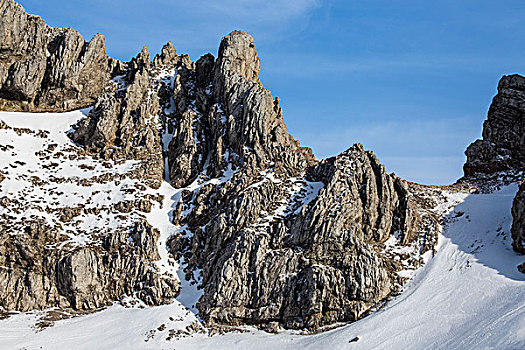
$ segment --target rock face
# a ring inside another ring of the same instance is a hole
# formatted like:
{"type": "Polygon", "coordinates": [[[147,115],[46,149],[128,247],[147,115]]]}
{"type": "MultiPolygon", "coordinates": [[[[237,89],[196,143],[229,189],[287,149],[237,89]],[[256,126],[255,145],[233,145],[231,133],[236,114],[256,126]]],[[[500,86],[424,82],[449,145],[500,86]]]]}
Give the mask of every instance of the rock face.
{"type": "MultiPolygon", "coordinates": [[[[494,98],[488,112],[488,116],[483,125],[483,138],[472,143],[465,152],[467,160],[463,168],[466,178],[493,174],[504,172],[516,173],[525,170],[525,77],[515,74],[508,76],[503,76],[498,85],[498,93],[494,98]]],[[[524,188],[522,184],[514,200],[512,211],[513,219],[512,230],[513,247],[517,252],[525,253],[524,242],[525,222],[524,211],[525,205],[524,188]]]]}
{"type": "Polygon", "coordinates": [[[172,254],[186,257],[188,277],[199,269],[204,293],[198,305],[202,317],[210,323],[238,325],[247,323],[264,325],[279,322],[290,328],[316,328],[333,322],[357,319],[398,288],[401,283],[394,271],[399,268],[387,252],[386,241],[390,239],[400,245],[417,246],[420,253],[432,248],[434,242],[421,237],[433,237],[435,222],[426,227],[420,222],[406,184],[397,177],[387,174],[374,155],[357,145],[335,158],[318,163],[309,149],[301,147],[287,132],[278,101],[258,81],[259,62],[252,38],[245,33],[233,32],[222,40],[216,62],[208,55],[179,71],[174,91],[177,106],[175,132],[167,153],[170,179],[175,186],[182,187],[181,199],[175,211],[174,220],[181,228],[170,240],[172,254]]]}
{"type": "MultiPolygon", "coordinates": [[[[201,317],[210,324],[254,324],[276,329],[280,323],[289,328],[317,328],[334,322],[357,320],[397,291],[404,281],[396,271],[419,266],[424,252],[432,250],[436,240],[437,224],[418,203],[408,184],[393,174],[388,174],[375,156],[357,143],[341,155],[318,162],[309,148],[303,147],[288,133],[278,99],[263,87],[258,77],[260,64],[253,38],[245,32],[235,31],[222,39],[217,58],[208,53],[193,63],[187,55],[178,55],[169,42],[152,62],[146,48],[129,63],[122,64],[107,58],[99,42],[91,52],[84,43],[75,62],[86,62],[77,67],[64,58],[74,56],[69,39],[50,39],[54,46],[61,44],[63,54],[53,56],[53,46],[42,38],[17,57],[16,44],[30,39],[12,41],[5,55],[7,63],[33,49],[50,50],[41,78],[35,79],[34,91],[20,94],[8,77],[1,79],[7,108],[39,110],[75,108],[94,101],[94,107],[69,135],[92,159],[113,164],[129,161],[136,165],[119,181],[140,180],[155,190],[165,178],[177,189],[173,213],[175,229],[168,242],[170,253],[177,258],[184,257],[186,277],[195,280],[204,291],[198,305],[201,317]],[[101,90],[87,90],[78,80],[96,67],[101,90]],[[62,74],[68,78],[62,78],[59,89],[53,77],[62,74]],[[74,85],[76,96],[68,91],[74,85]]],[[[4,308],[25,310],[56,305],[92,309],[117,298],[134,293],[149,304],[167,302],[178,292],[178,283],[159,275],[151,265],[158,257],[155,248],[159,234],[146,224],[140,214],[130,214],[102,236],[102,244],[48,254],[24,251],[25,247],[41,249],[27,238],[20,242],[9,232],[21,228],[3,224],[5,240],[0,263],[13,267],[16,274],[3,272],[4,308]],[[122,276],[116,281],[108,276],[122,276]]],[[[34,16],[19,14],[25,24],[2,23],[4,27],[27,38],[53,37],[55,32],[34,16]],[[28,35],[31,31],[45,34],[28,35]]],[[[126,214],[134,208],[152,208],[139,203],[145,190],[137,191],[135,202],[124,201],[112,204],[111,208],[126,214]]],[[[30,236],[37,241],[57,241],[54,231],[38,226],[30,236]]],[[[26,72],[14,63],[2,64],[2,72],[12,71],[14,77],[26,72]]],[[[22,7],[4,0],[2,10],[11,16],[22,7]]],[[[77,215],[75,208],[69,208],[58,215],[69,220],[77,215]]]]}
{"type": "Polygon", "coordinates": [[[163,178],[164,160],[160,134],[162,127],[163,106],[169,103],[170,97],[165,83],[162,79],[162,69],[166,69],[177,61],[178,57],[170,42],[163,49],[162,55],[156,58],[153,66],[150,60],[150,54],[145,46],[140,54],[129,63],[127,70],[123,74],[116,77],[108,89],[96,99],[94,106],[87,117],[74,127],[75,131],[71,133],[71,138],[76,142],[85,146],[87,151],[98,154],[105,159],[131,159],[141,161],[141,165],[136,172],[136,176],[140,178],[146,178],[152,186],[158,188],[163,178]]]}
{"type": "MultiPolygon", "coordinates": [[[[513,201],[513,205],[511,211],[513,220],[511,228],[512,246],[514,250],[522,254],[525,254],[525,181],[522,180],[517,193],[513,201]]],[[[525,274],[525,262],[516,267],[521,272],[525,274]]]]}
{"type": "Polygon", "coordinates": [[[207,175],[218,176],[226,169],[227,165],[238,166],[244,164],[251,170],[275,167],[289,174],[295,174],[314,158],[309,149],[299,147],[299,143],[290,136],[284,123],[278,98],[274,99],[270,92],[261,85],[258,79],[259,65],[253,38],[245,33],[237,31],[225,37],[221,42],[217,62],[212,55],[206,55],[193,64],[186,55],[177,67],[177,73],[174,83],[174,94],[175,112],[171,120],[174,124],[173,139],[169,145],[168,158],[170,181],[176,187],[186,186],[193,182],[208,162],[207,175]]]}
{"type": "MultiPolygon", "coordinates": [[[[64,183],[77,189],[67,201],[83,200],[82,205],[60,208],[53,203],[46,208],[24,201],[25,190],[2,199],[0,209],[0,267],[1,308],[5,310],[25,310],[59,307],[77,310],[94,310],[125,297],[137,298],[150,306],[172,301],[179,291],[178,281],[174,277],[160,273],[156,262],[160,259],[157,247],[159,232],[147,223],[143,213],[151,211],[156,199],[147,194],[147,187],[158,188],[163,178],[164,165],[161,133],[165,115],[161,109],[172,99],[163,75],[179,58],[170,42],[152,62],[146,47],[130,62],[125,64],[107,57],[104,51],[103,36],[97,35],[87,44],[75,30],[50,28],[39,17],[26,14],[21,6],[11,1],[0,1],[0,29],[7,40],[0,42],[0,108],[9,110],[64,111],[94,104],[89,115],[76,126],[70,137],[85,148],[80,150],[70,146],[63,148],[42,136],[43,148],[35,152],[39,177],[28,176],[34,188],[41,187],[48,198],[57,197],[56,187],[64,183]],[[91,177],[64,177],[50,169],[71,161],[76,162],[71,166],[95,172],[91,177]],[[107,219],[93,226],[88,224],[94,215],[107,219]],[[106,197],[93,200],[103,186],[106,197]],[[20,214],[25,211],[41,213],[27,218],[20,214]],[[81,243],[68,239],[72,236],[84,237],[81,243]],[[51,158],[60,163],[40,164],[51,158]],[[82,192],[91,193],[89,198],[82,198],[82,192]],[[112,193],[118,198],[132,198],[117,202],[112,193]],[[97,171],[97,163],[102,165],[103,171],[97,171]]],[[[2,122],[2,129],[38,136],[34,131],[10,127],[2,122]]],[[[20,173],[5,174],[8,182],[20,178],[20,173]]]]}
{"type": "Polygon", "coordinates": [[[202,282],[205,292],[199,303],[200,316],[213,323],[242,324],[266,324],[277,321],[290,328],[315,328],[338,321],[354,321],[361,317],[373,306],[385,298],[402,283],[394,274],[398,267],[385,252],[387,239],[394,237],[399,244],[408,246],[425,231],[418,223],[418,216],[412,208],[406,185],[397,177],[387,174],[371,152],[365,152],[361,145],[356,145],[342,154],[309,167],[307,178],[296,177],[290,178],[275,171],[269,172],[250,182],[241,171],[218,188],[208,186],[196,191],[185,206],[198,206],[180,221],[194,234],[189,238],[177,237],[173,240],[187,240],[186,260],[202,269],[202,282]],[[201,224],[205,218],[211,218],[203,229],[201,224]],[[228,202],[225,198],[236,198],[228,202]]]}
{"type": "Polygon", "coordinates": [[[472,143],[466,150],[467,161],[464,166],[465,176],[471,176],[477,173],[491,173],[509,170],[519,170],[525,168],[525,78],[517,74],[502,77],[498,85],[498,93],[494,98],[488,112],[488,117],[483,126],[483,138],[472,143]]]}
{"type": "Polygon", "coordinates": [[[0,248],[0,263],[3,267],[0,273],[0,304],[4,309],[26,311],[53,307],[72,308],[78,310],[92,310],[108,305],[124,296],[136,296],[147,304],[154,305],[171,300],[178,294],[178,282],[171,279],[162,278],[155,271],[153,261],[158,260],[156,241],[158,233],[145,223],[135,225],[130,233],[126,230],[120,230],[107,236],[102,246],[79,248],[71,251],[50,249],[48,245],[60,241],[58,231],[43,221],[27,221],[22,234],[12,235],[9,228],[10,224],[1,219],[0,232],[1,241],[0,248]]]}
{"type": "MultiPolygon", "coordinates": [[[[99,158],[98,153],[92,154],[68,141],[64,134],[69,128],[67,121],[61,133],[13,127],[2,121],[0,125],[0,158],[8,171],[1,171],[0,206],[0,309],[7,311],[41,309],[56,307],[89,311],[108,305],[123,298],[136,298],[149,305],[156,305],[172,301],[178,293],[179,284],[174,275],[162,272],[158,262],[160,258],[158,249],[159,231],[148,223],[145,215],[162,206],[163,196],[151,193],[153,184],[147,176],[142,175],[142,162],[99,158]]],[[[62,120],[48,116],[51,125],[62,120]]]]}
{"type": "Polygon", "coordinates": [[[520,253],[525,254],[525,182],[522,182],[516,195],[513,202],[512,211],[513,221],[511,231],[513,242],[513,248],[520,253]]]}
{"type": "Polygon", "coordinates": [[[12,0],[0,0],[0,36],[2,40],[0,44],[0,109],[5,110],[18,111],[22,110],[39,111],[61,111],[82,108],[91,105],[102,92],[109,81],[123,67],[119,61],[107,57],[104,44],[104,36],[100,34],[95,35],[90,42],[86,42],[78,32],[70,28],[52,28],[46,25],[40,17],[27,14],[21,6],[12,0]]]}

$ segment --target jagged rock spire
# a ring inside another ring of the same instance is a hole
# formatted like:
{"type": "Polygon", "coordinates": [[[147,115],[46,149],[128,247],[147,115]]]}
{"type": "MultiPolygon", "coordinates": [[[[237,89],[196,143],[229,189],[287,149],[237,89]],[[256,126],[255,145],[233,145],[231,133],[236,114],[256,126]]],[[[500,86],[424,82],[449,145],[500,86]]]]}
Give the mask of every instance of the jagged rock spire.
{"type": "MultiPolygon", "coordinates": [[[[501,77],[498,86],[498,93],[493,99],[488,112],[488,116],[483,125],[482,139],[477,140],[467,147],[466,152],[467,160],[463,167],[465,177],[462,179],[468,181],[473,179],[475,183],[477,178],[503,176],[516,181],[516,176],[522,176],[525,166],[525,77],[517,74],[501,77]]],[[[525,253],[525,185],[523,179],[513,203],[512,211],[513,221],[511,231],[511,236],[513,240],[513,248],[520,253],[525,253]]],[[[525,263],[518,269],[525,271],[525,263]]]]}
{"type": "Polygon", "coordinates": [[[234,31],[222,38],[219,49],[216,67],[216,74],[236,73],[252,81],[258,81],[258,76],[260,69],[260,60],[258,56],[253,37],[247,33],[240,31],[234,31]]]}
{"type": "Polygon", "coordinates": [[[12,0],[0,0],[0,109],[13,111],[28,110],[35,112],[40,111],[61,111],[90,106],[102,92],[112,77],[122,69],[122,63],[107,56],[105,52],[104,37],[101,33],[96,35],[87,43],[78,32],[71,28],[50,28],[40,17],[27,14],[22,6],[12,0]]]}
{"type": "Polygon", "coordinates": [[[494,98],[488,112],[488,116],[483,125],[482,139],[477,140],[470,145],[465,152],[467,160],[463,167],[465,176],[469,176],[479,173],[492,173],[507,170],[519,170],[525,168],[525,77],[515,74],[502,77],[498,85],[498,93],[494,98]]]}

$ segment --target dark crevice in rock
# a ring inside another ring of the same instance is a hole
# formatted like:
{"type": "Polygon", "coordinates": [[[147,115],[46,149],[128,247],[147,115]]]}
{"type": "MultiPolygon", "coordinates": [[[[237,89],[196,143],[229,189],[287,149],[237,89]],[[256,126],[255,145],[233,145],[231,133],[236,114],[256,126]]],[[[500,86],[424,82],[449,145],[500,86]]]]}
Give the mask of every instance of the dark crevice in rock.
{"type": "Polygon", "coordinates": [[[511,230],[511,236],[513,240],[512,247],[518,252],[525,255],[525,182],[522,181],[519,187],[519,189],[514,199],[512,209],[511,211],[513,219],[511,230]]]}

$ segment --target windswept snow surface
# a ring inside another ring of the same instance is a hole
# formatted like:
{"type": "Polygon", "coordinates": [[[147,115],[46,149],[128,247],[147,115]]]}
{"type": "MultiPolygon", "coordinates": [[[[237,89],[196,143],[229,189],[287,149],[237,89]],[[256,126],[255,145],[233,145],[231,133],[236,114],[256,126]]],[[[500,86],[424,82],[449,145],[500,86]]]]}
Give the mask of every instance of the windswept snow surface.
{"type": "MultiPolygon", "coordinates": [[[[117,304],[94,314],[58,321],[51,327],[38,332],[34,326],[41,313],[37,312],[14,315],[0,322],[0,349],[248,349],[521,349],[525,349],[525,276],[517,271],[516,266],[525,260],[511,249],[510,241],[511,207],[518,186],[512,184],[490,194],[474,194],[442,191],[447,200],[435,210],[440,214],[445,214],[445,226],[439,240],[437,254],[422,268],[418,270],[401,295],[390,302],[386,307],[355,323],[315,335],[301,335],[292,331],[284,331],[275,335],[248,328],[246,333],[231,333],[210,337],[204,334],[169,338],[170,330],[182,330],[197,320],[192,307],[198,296],[196,288],[183,281],[181,297],[173,304],[164,306],[126,308],[117,304]],[[349,342],[358,336],[358,341],[349,342]]],[[[180,198],[180,191],[164,183],[158,192],[165,195],[163,208],[155,208],[148,216],[148,221],[160,229],[159,249],[162,259],[158,262],[161,269],[180,273],[180,267],[165,254],[165,243],[170,234],[182,228],[171,225],[170,212],[180,198]]],[[[32,122],[26,127],[49,130],[51,119],[55,130],[67,130],[70,124],[78,119],[79,115],[65,113],[63,123],[51,118],[32,122]]],[[[0,112],[0,118],[15,123],[17,115],[0,112]]],[[[56,134],[65,142],[69,142],[65,136],[56,134]]],[[[312,194],[319,189],[312,187],[312,194]]]]}

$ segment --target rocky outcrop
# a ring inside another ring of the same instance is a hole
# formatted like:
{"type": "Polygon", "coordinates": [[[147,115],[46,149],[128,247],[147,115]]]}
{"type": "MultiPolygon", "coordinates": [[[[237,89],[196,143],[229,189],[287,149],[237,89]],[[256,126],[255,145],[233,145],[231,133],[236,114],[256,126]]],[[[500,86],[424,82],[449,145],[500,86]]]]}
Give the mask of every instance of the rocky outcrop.
{"type": "Polygon", "coordinates": [[[246,165],[247,169],[265,169],[272,166],[290,174],[295,174],[314,158],[310,149],[299,147],[299,143],[290,136],[284,123],[278,98],[273,98],[270,92],[261,85],[258,79],[259,63],[253,38],[245,33],[236,31],[222,39],[217,60],[210,54],[204,56],[194,64],[187,57],[179,62],[174,87],[174,100],[176,108],[173,118],[175,125],[172,140],[167,154],[169,166],[170,182],[177,187],[184,187],[194,181],[204,168],[208,160],[207,174],[211,176],[219,176],[229,163],[237,166],[246,165]]]}
{"type": "Polygon", "coordinates": [[[88,107],[103,92],[110,79],[122,69],[122,64],[118,61],[110,58],[105,54],[104,36],[100,34],[95,35],[90,42],[86,42],[79,33],[71,28],[52,28],[46,25],[40,17],[27,14],[21,5],[12,0],[0,0],[0,36],[2,40],[0,44],[0,109],[15,111],[62,111],[88,107]]]}
{"type": "Polygon", "coordinates": [[[516,74],[508,76],[503,76],[498,85],[498,93],[494,98],[488,112],[488,117],[483,126],[482,139],[477,140],[468,147],[466,151],[467,160],[463,168],[466,177],[481,173],[489,174],[500,171],[517,170],[522,170],[525,166],[525,78],[516,74]]]}
{"type": "Polygon", "coordinates": [[[216,99],[220,106],[226,119],[223,128],[217,133],[223,134],[220,141],[222,145],[226,145],[253,167],[266,168],[271,162],[280,171],[293,175],[300,169],[305,167],[306,163],[314,160],[310,149],[299,147],[299,143],[288,133],[279,104],[279,99],[272,96],[270,91],[261,86],[258,77],[260,65],[253,39],[246,33],[236,31],[223,38],[220,45],[218,58],[215,66],[213,86],[216,99]]]}
{"type": "MultiPolygon", "coordinates": [[[[186,257],[190,264],[202,269],[202,282],[205,292],[199,303],[200,316],[213,323],[242,324],[246,323],[259,324],[278,322],[289,328],[315,328],[338,321],[354,321],[361,317],[371,308],[397,289],[402,282],[396,277],[396,263],[384,255],[386,240],[394,236],[400,245],[409,245],[426,230],[419,224],[417,213],[413,208],[406,185],[396,176],[387,174],[371,152],[365,152],[361,145],[356,145],[336,158],[328,159],[308,169],[308,179],[292,179],[272,171],[271,177],[249,181],[244,174],[238,173],[229,181],[215,188],[210,186],[202,187],[189,197],[183,208],[195,206],[194,210],[180,220],[192,235],[173,237],[171,246],[187,246],[186,257]]],[[[433,243],[427,242],[427,249],[432,249],[433,243]]]]}
{"type": "Polygon", "coordinates": [[[164,167],[162,141],[159,136],[162,129],[162,118],[165,122],[164,107],[170,104],[171,95],[165,82],[161,79],[163,70],[175,64],[178,60],[177,52],[169,42],[164,47],[161,55],[156,57],[152,65],[148,51],[145,46],[140,54],[129,63],[129,68],[121,75],[117,76],[110,87],[105,93],[98,97],[93,108],[87,117],[74,127],[74,131],[70,135],[74,141],[84,146],[88,152],[98,154],[104,159],[129,159],[141,161],[141,166],[136,169],[137,177],[149,179],[150,186],[157,188],[162,180],[164,167]]]}
{"type": "Polygon", "coordinates": [[[310,175],[313,180],[322,182],[326,186],[311,205],[303,209],[299,214],[296,222],[292,225],[292,230],[298,234],[293,243],[300,246],[307,245],[313,246],[318,242],[325,242],[331,239],[342,241],[351,237],[337,236],[333,237],[334,233],[346,233],[366,243],[382,243],[395,233],[399,234],[402,242],[406,244],[412,240],[411,236],[417,226],[418,216],[414,211],[410,202],[407,186],[401,179],[394,175],[386,173],[384,167],[371,151],[365,151],[362,145],[357,144],[336,157],[324,160],[310,171],[310,175]],[[320,232],[330,236],[319,236],[320,232]],[[340,198],[336,202],[333,198],[340,198]]]}
{"type": "MultiPolygon", "coordinates": [[[[475,179],[479,177],[502,176],[516,182],[516,176],[525,169],[525,77],[515,74],[508,76],[503,76],[498,85],[498,93],[494,98],[488,112],[488,116],[483,125],[483,138],[472,143],[465,152],[467,160],[463,168],[465,176],[464,180],[475,179]]],[[[518,252],[525,253],[524,243],[525,221],[523,214],[525,206],[523,183],[513,202],[512,213],[513,218],[512,229],[513,248],[518,252]]]]}
{"type": "MultiPolygon", "coordinates": [[[[120,105],[133,105],[134,96],[121,88],[100,97],[93,110],[71,136],[75,141],[104,156],[115,154],[130,159],[142,159],[137,153],[128,152],[136,149],[137,132],[125,139],[126,129],[139,130],[137,121],[152,115],[161,115],[158,134],[162,135],[167,166],[166,174],[172,185],[183,191],[174,214],[174,223],[182,228],[170,238],[171,253],[178,257],[184,256],[189,277],[201,268],[204,293],[198,305],[202,317],[212,324],[268,324],[276,321],[292,328],[316,328],[333,322],[357,319],[403,284],[395,272],[399,267],[385,251],[388,238],[402,245],[417,244],[419,253],[432,248],[435,242],[428,233],[431,229],[421,224],[406,184],[394,175],[388,175],[375,156],[358,145],[335,158],[318,163],[309,149],[300,146],[287,131],[278,99],[262,86],[258,78],[260,64],[252,36],[236,30],[222,39],[217,60],[209,53],[194,63],[186,56],[171,55],[170,65],[150,64],[144,49],[137,59],[139,72],[121,78],[128,92],[135,84],[148,86],[149,99],[141,101],[144,111],[131,118],[124,117],[126,112],[105,100],[120,100],[120,105]],[[155,70],[169,71],[165,79],[153,79],[155,70]],[[160,101],[148,109],[152,97],[160,101]],[[141,84],[141,74],[151,78],[141,84]]],[[[159,156],[159,152],[150,151],[149,155],[159,156]]]]}
{"type": "Polygon", "coordinates": [[[73,250],[51,248],[57,243],[61,241],[59,231],[45,222],[36,220],[26,222],[26,226],[21,234],[15,234],[10,230],[11,225],[4,216],[0,220],[0,289],[2,293],[0,297],[0,305],[3,309],[24,311],[54,307],[71,308],[78,310],[94,310],[112,303],[126,296],[135,296],[151,306],[172,300],[178,293],[178,282],[170,278],[166,278],[157,273],[154,261],[159,259],[156,244],[159,233],[146,223],[138,223],[130,230],[118,230],[105,237],[102,246],[79,247],[73,250]]]}
{"type": "MultiPolygon", "coordinates": [[[[197,280],[204,292],[198,304],[201,317],[210,324],[255,324],[275,329],[276,323],[291,328],[317,328],[335,322],[357,320],[396,292],[405,281],[396,271],[419,266],[423,253],[434,248],[437,222],[425,217],[408,184],[393,174],[388,174],[375,156],[358,144],[334,158],[317,161],[309,148],[303,147],[288,133],[279,100],[263,87],[258,77],[260,64],[253,38],[247,33],[236,31],[222,38],[217,58],[209,53],[193,63],[187,55],[178,55],[170,42],[152,62],[146,47],[130,63],[113,65],[108,58],[110,70],[99,69],[108,83],[92,99],[94,105],[87,117],[78,123],[69,135],[93,160],[134,163],[131,177],[157,189],[163,177],[179,190],[173,213],[174,232],[169,240],[170,253],[179,258],[183,257],[188,278],[197,280]]],[[[48,266],[31,265],[45,255],[41,251],[8,256],[16,247],[14,235],[9,234],[2,253],[6,266],[15,266],[20,275],[5,275],[3,289],[12,292],[17,285],[28,286],[3,304],[19,309],[55,305],[91,309],[123,295],[135,295],[150,304],[164,303],[178,292],[178,284],[158,274],[151,264],[158,258],[155,248],[159,233],[144,223],[140,213],[128,214],[135,207],[151,209],[151,205],[132,205],[126,199],[101,210],[115,210],[130,216],[127,227],[124,220],[104,234],[101,243],[47,254],[48,266]],[[22,278],[21,271],[35,271],[46,287],[37,288],[22,278]]],[[[49,103],[44,92],[54,86],[53,80],[42,79],[43,84],[29,100],[22,94],[12,94],[12,102],[38,110],[49,103]]],[[[70,223],[83,211],[80,206],[59,212],[59,219],[70,223]]],[[[68,72],[68,65],[47,59],[45,71],[68,72]]],[[[74,101],[87,101],[88,92],[80,89],[74,101]]],[[[22,245],[37,249],[34,243],[25,240],[22,245]]],[[[138,201],[144,193],[133,189],[138,201]]],[[[40,241],[59,239],[38,236],[40,241]]],[[[42,235],[52,234],[53,230],[42,230],[42,235]]],[[[58,90],[67,93],[68,83],[58,90]]]]}
{"type": "MultiPolygon", "coordinates": [[[[525,181],[522,180],[517,193],[514,199],[511,211],[512,217],[512,224],[511,229],[512,245],[513,249],[519,253],[525,254],[525,181]]],[[[525,262],[518,266],[517,265],[517,270],[525,274],[525,262]]]]}

